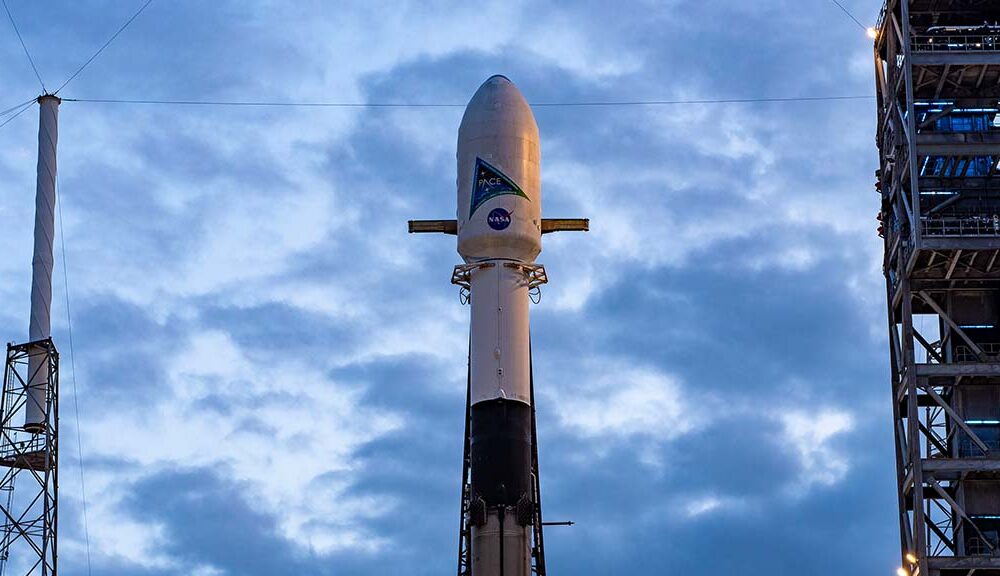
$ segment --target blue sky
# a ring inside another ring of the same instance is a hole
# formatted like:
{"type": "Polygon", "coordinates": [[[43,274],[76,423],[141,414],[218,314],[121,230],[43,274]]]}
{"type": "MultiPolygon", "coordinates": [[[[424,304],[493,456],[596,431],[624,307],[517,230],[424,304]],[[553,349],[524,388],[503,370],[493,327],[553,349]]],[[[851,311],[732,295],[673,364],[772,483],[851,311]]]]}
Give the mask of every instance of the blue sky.
{"type": "MultiPolygon", "coordinates": [[[[91,554],[95,573],[111,575],[448,574],[455,564],[468,313],[447,279],[458,258],[453,237],[407,236],[406,219],[451,217],[455,209],[455,142],[462,109],[280,109],[115,105],[64,102],[60,114],[60,187],[73,318],[81,422],[64,413],[60,553],[65,575],[87,573],[78,459],[73,448],[79,430],[86,462],[91,554]]],[[[544,215],[591,218],[591,233],[547,236],[541,257],[551,278],[532,314],[543,495],[547,519],[578,522],[546,533],[552,574],[893,574],[898,558],[880,241],[877,237],[873,100],[656,107],[535,109],[542,139],[544,215]]],[[[568,2],[296,2],[154,2],[62,95],[68,98],[107,98],[464,103],[491,73],[509,75],[530,102],[873,95],[870,40],[828,0],[568,2]]],[[[0,130],[0,335],[16,342],[27,336],[37,116],[33,109],[0,130]]],[[[48,3],[7,0],[45,82],[58,87],[140,4],[118,0],[48,3]]],[[[0,21],[0,105],[13,105],[39,92],[37,82],[10,27],[0,21]]],[[[67,360],[66,286],[60,271],[55,278],[54,333],[67,360]]],[[[864,22],[875,20],[877,1],[844,2],[864,22]]],[[[64,400],[73,392],[64,372],[64,400]]]]}

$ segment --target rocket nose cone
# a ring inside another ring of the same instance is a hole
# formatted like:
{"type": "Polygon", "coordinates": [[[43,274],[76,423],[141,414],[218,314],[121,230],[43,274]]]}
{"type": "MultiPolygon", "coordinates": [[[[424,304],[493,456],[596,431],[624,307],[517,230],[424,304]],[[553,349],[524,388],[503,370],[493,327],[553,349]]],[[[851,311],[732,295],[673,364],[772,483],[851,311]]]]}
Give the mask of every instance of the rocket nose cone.
{"type": "Polygon", "coordinates": [[[529,125],[535,126],[535,121],[530,107],[523,95],[513,82],[505,76],[497,74],[490,77],[480,86],[468,104],[463,117],[462,126],[494,122],[503,117],[515,117],[529,125]]]}
{"type": "Polygon", "coordinates": [[[510,79],[502,75],[493,75],[484,82],[478,89],[468,104],[467,108],[488,106],[493,107],[498,104],[509,104],[519,101],[527,104],[520,92],[510,79]]]}

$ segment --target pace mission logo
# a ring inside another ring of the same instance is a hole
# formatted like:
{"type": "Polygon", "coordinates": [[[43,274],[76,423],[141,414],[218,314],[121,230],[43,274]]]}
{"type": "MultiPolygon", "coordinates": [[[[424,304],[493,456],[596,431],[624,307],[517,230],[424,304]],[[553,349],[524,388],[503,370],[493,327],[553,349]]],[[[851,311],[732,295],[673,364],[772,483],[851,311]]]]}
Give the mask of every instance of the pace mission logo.
{"type": "Polygon", "coordinates": [[[531,201],[528,197],[514,181],[499,170],[477,156],[471,197],[470,218],[483,203],[498,196],[507,195],[516,195],[531,201]]]}

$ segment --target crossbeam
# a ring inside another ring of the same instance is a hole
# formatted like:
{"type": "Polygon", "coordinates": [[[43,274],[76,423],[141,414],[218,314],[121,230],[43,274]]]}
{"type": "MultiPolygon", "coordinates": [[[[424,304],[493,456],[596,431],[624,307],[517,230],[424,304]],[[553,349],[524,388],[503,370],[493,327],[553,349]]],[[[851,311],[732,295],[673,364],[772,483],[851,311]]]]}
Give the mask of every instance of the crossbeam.
{"type": "MultiPolygon", "coordinates": [[[[408,233],[439,233],[451,235],[457,235],[458,229],[457,220],[408,220],[408,233]]],[[[565,231],[580,231],[585,232],[589,231],[589,219],[565,218],[543,218],[541,224],[541,234],[565,231]]]]}
{"type": "Polygon", "coordinates": [[[408,233],[440,233],[452,235],[457,235],[457,220],[408,220],[408,233]]]}
{"type": "Polygon", "coordinates": [[[542,218],[541,234],[563,231],[580,231],[585,232],[589,231],[589,219],[548,219],[542,218]]]}

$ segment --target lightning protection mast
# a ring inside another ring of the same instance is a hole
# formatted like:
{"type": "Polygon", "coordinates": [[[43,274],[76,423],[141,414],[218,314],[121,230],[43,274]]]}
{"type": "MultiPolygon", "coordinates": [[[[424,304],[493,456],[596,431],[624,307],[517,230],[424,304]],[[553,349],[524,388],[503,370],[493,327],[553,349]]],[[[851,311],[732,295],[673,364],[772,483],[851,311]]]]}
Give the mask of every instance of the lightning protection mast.
{"type": "Polygon", "coordinates": [[[54,225],[56,201],[56,152],[58,136],[58,110],[60,99],[52,95],[43,95],[37,99],[40,112],[30,320],[28,341],[21,344],[8,344],[2,394],[0,398],[0,510],[3,525],[0,543],[0,576],[57,576],[58,473],[58,389],[59,355],[51,338],[50,321],[52,285],[54,225]]]}

